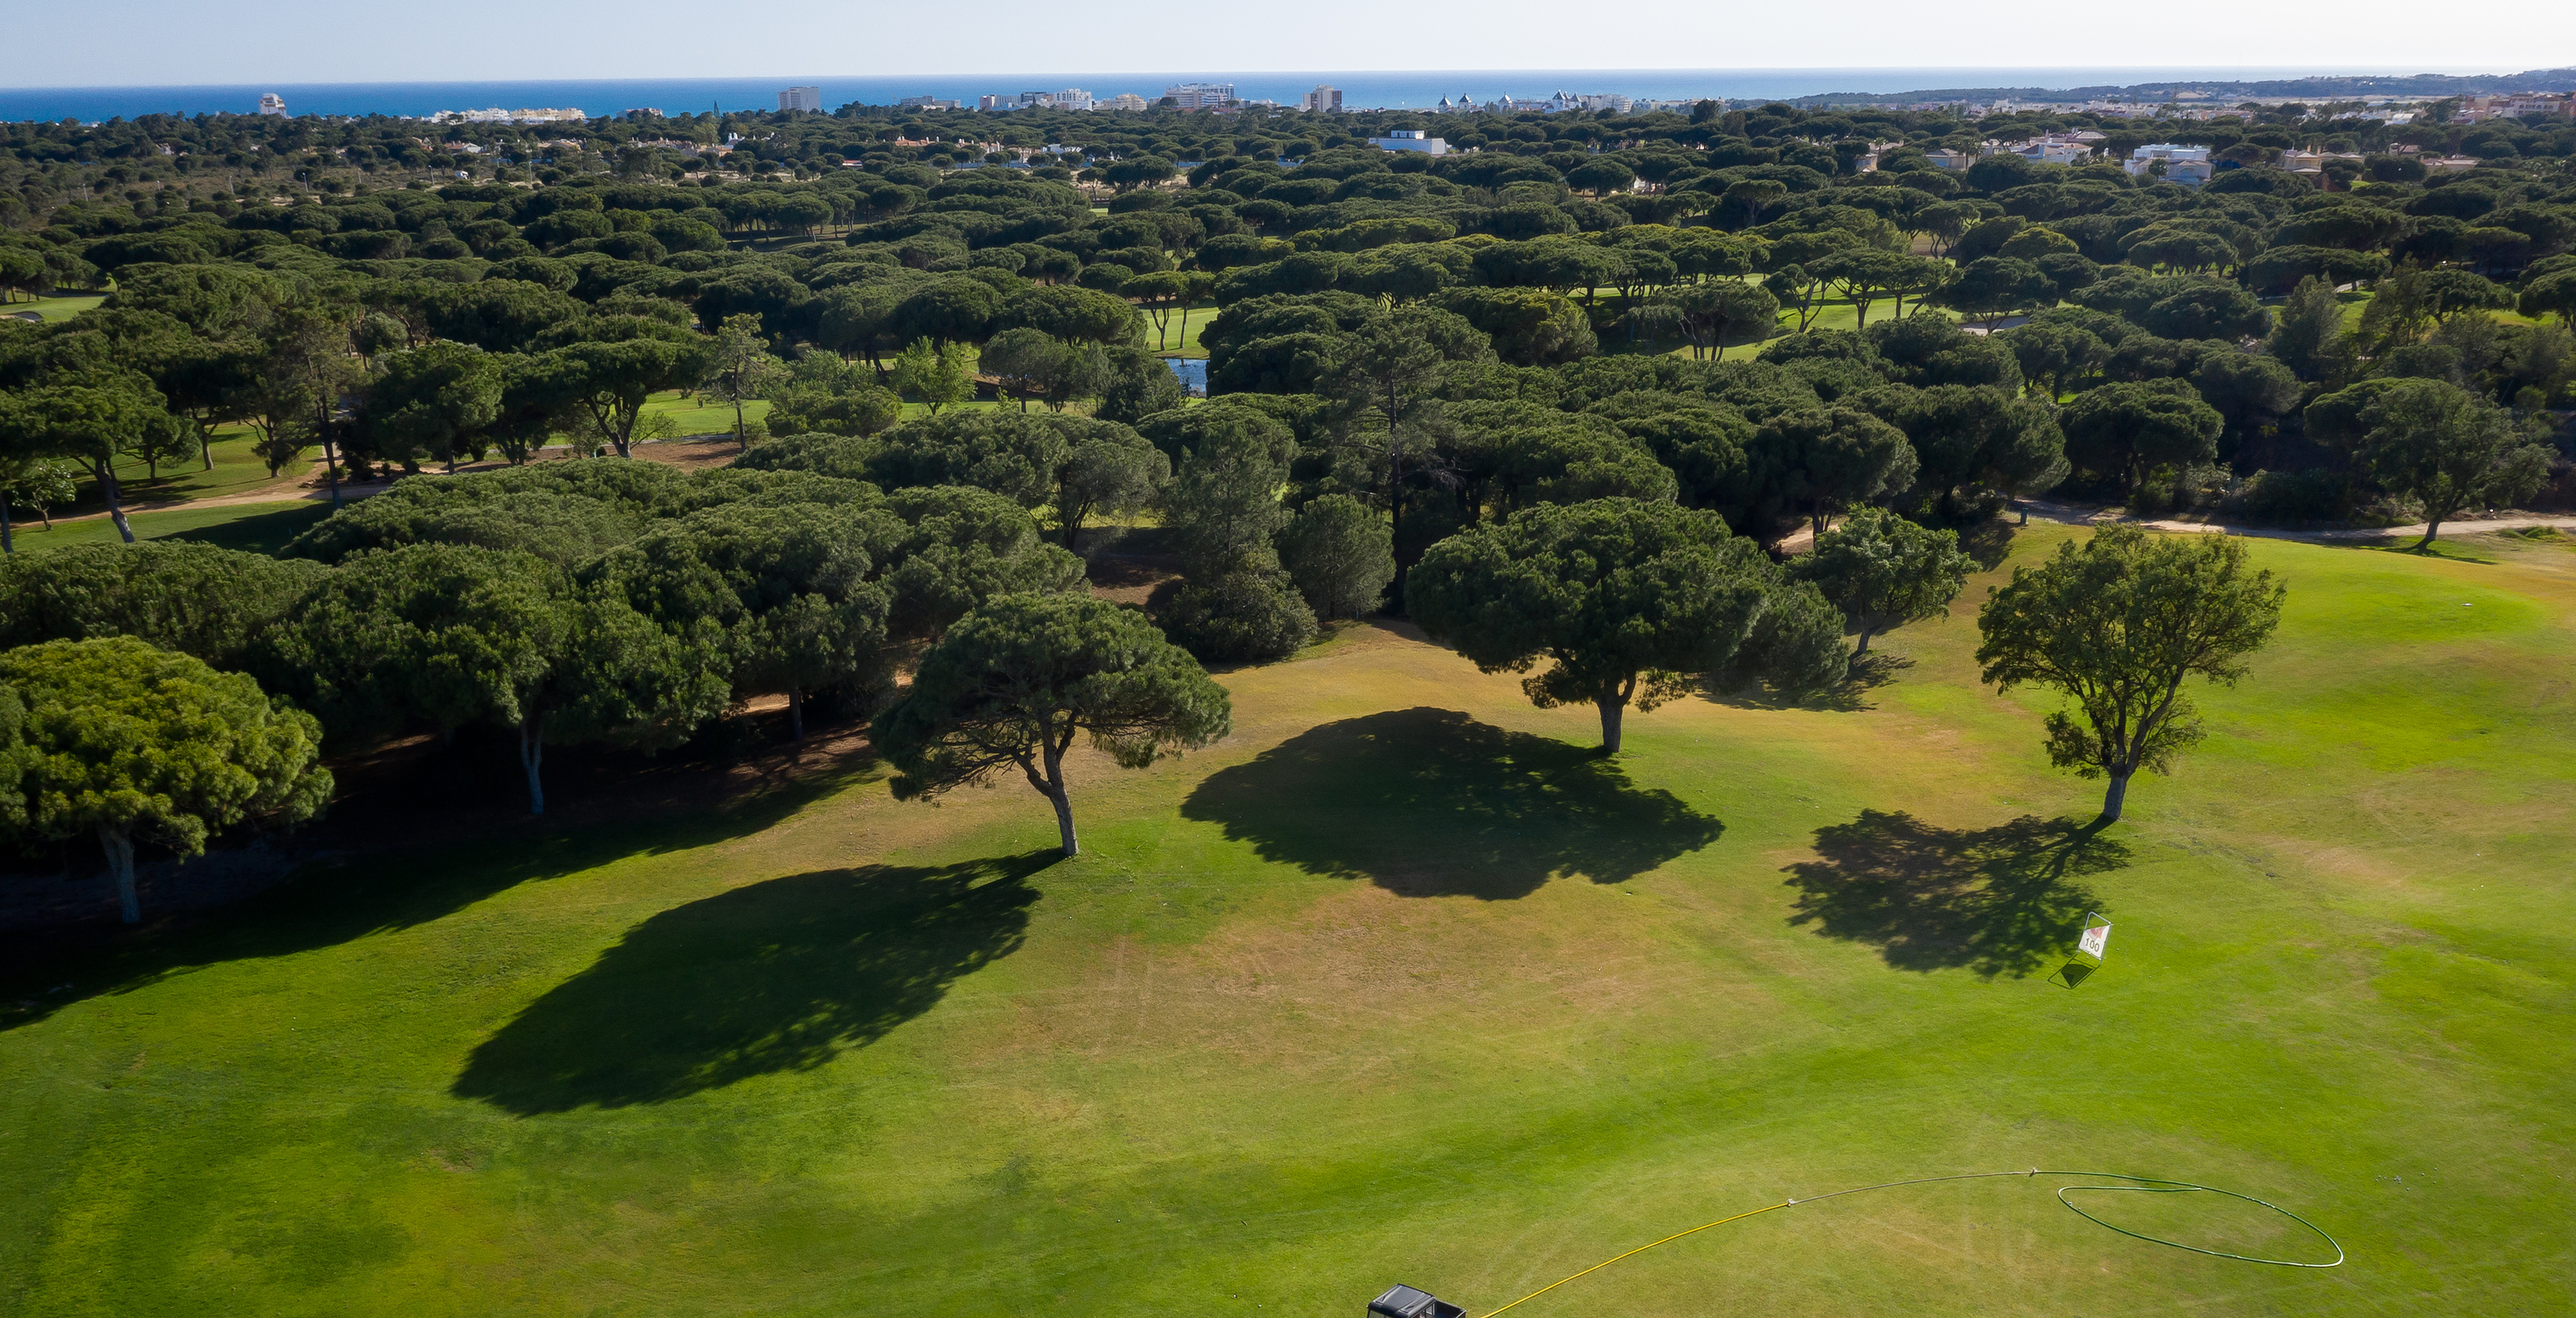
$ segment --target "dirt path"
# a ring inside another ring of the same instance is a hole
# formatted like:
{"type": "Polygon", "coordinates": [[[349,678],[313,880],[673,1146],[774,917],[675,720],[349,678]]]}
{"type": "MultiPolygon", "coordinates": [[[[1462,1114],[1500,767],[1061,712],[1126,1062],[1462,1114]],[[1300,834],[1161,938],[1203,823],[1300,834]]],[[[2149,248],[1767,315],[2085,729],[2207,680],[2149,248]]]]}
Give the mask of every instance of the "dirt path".
{"type": "MultiPolygon", "coordinates": [[[[2173,519],[2131,519],[2119,508],[2089,508],[2028,499],[2001,515],[2008,518],[2023,508],[2035,519],[2071,525],[2133,525],[2160,531],[2221,534],[2316,543],[2352,543],[2379,540],[2420,539],[2429,529],[2424,523],[2372,528],[2298,530],[2173,519]]],[[[2467,535],[2532,527],[2550,527],[2576,532],[2576,515],[2508,512],[2495,517],[2449,519],[2442,524],[2444,535],[2467,535]]],[[[1804,552],[1815,538],[1811,527],[1803,525],[1778,543],[1782,553],[1804,552]]]]}
{"type": "MultiPolygon", "coordinates": [[[[2170,519],[2132,520],[2117,509],[2089,509],[2029,499],[2022,504],[2035,517],[2064,524],[2130,524],[2163,531],[2226,534],[2317,543],[2351,542],[2384,539],[2421,538],[2430,528],[2424,523],[2385,527],[2305,531],[2170,519]]],[[[2497,517],[2451,519],[2441,524],[2446,532],[2463,535],[2532,527],[2576,528],[2576,516],[2508,512],[2497,517]]]]}

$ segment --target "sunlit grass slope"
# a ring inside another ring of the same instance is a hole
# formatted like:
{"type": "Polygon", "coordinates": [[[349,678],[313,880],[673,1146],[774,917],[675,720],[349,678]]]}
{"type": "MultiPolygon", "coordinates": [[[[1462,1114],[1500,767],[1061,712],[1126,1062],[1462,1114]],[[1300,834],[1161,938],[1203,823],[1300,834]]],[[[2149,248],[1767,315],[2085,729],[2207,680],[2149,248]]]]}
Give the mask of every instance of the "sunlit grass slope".
{"type": "MultiPolygon", "coordinates": [[[[2340,1271],[2270,1269],[2153,1247],[2090,1225],[2017,1179],[1890,1191],[1779,1211],[1662,1248],[1515,1310],[1515,1315],[1904,1315],[2544,1313],[2576,1289],[2565,1211],[2576,1067],[2569,1050],[2576,553],[2515,544],[2478,563],[2266,542],[2251,548],[2292,590],[2280,637],[2241,687],[2200,693],[2214,734],[2171,778],[2141,781],[2123,824],[2090,830],[2097,791],[2044,765],[2038,692],[1999,698],[1974,680],[1974,583],[1954,617],[1889,638],[1911,666],[1833,710],[1692,699],[1630,719],[1626,755],[1596,759],[1589,711],[1530,709],[1514,685],[1385,627],[1350,630],[1296,662],[1230,673],[1238,732],[1218,748],[1136,774],[1090,765],[1079,788],[1087,854],[1051,864],[1052,820],[1024,786],[898,805],[876,772],[640,828],[527,828],[319,872],[250,907],[101,956],[20,967],[0,1044],[0,1311],[25,1314],[1347,1314],[1399,1279],[1483,1311],[1645,1240],[1770,1201],[1903,1177],[2042,1166],[2202,1180],[2296,1208],[2352,1250],[2340,1271]],[[2087,910],[2116,921],[2107,966],[2070,991],[2060,973],[2087,910]]],[[[2113,1220],[2240,1252],[2315,1250],[2268,1219],[2201,1203],[2112,1201],[2113,1220]]],[[[2024,563],[2072,532],[2034,526],[2013,547],[2024,563]]]]}

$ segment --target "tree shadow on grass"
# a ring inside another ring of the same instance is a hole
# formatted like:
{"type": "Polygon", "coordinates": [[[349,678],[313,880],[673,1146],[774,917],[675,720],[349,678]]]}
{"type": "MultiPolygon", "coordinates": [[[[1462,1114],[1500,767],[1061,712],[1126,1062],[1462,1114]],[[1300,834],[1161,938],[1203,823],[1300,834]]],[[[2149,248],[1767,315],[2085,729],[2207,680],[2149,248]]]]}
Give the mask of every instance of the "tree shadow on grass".
{"type": "Polygon", "coordinates": [[[1665,790],[1636,788],[1617,764],[1594,749],[1492,727],[1458,711],[1419,707],[1324,724],[1204,780],[1182,806],[1185,818],[1223,824],[1228,838],[1252,840],[1261,856],[1318,874],[1369,879],[1400,896],[1524,897],[1555,875],[1581,875],[1600,883],[1622,882],[1716,841],[1725,826],[1665,790]]]}
{"type": "MultiPolygon", "coordinates": [[[[628,798],[622,808],[586,820],[578,807],[541,818],[475,812],[460,801],[444,838],[429,830],[411,845],[373,853],[355,846],[339,860],[306,865],[282,884],[232,906],[154,921],[136,929],[96,928],[18,931],[0,937],[0,1032],[42,1020],[75,1001],[136,991],[202,967],[228,961],[279,957],[429,923],[523,883],[574,874],[629,857],[680,852],[763,831],[876,768],[871,752],[796,777],[750,774],[757,786],[730,799],[657,786],[657,775],[682,769],[677,765],[628,772],[617,779],[628,798]]],[[[412,821],[399,813],[362,806],[339,825],[360,835],[371,825],[404,834],[412,821]]],[[[521,789],[514,764],[485,786],[502,799],[521,789]]]]}
{"type": "Polygon", "coordinates": [[[1018,949],[1037,893],[1026,880],[1061,857],[1053,848],[1021,856],[928,868],[871,866],[772,879],[662,912],[632,929],[591,966],[548,992],[474,1050],[450,1092],[523,1115],[666,1101],[767,1073],[811,1069],[873,1041],[937,1004],[954,981],[1018,949]]]}
{"type": "Polygon", "coordinates": [[[1801,890],[1792,925],[1813,925],[1824,936],[1876,944],[1890,967],[1921,971],[1965,967],[1985,977],[2023,977],[2066,954],[2082,928],[2083,916],[2101,900],[2076,880],[2127,867],[2129,848],[2098,833],[2100,826],[2026,816],[1986,829],[1954,830],[1928,825],[1906,813],[1872,811],[1851,822],[1817,829],[1814,845],[1820,858],[1787,867],[1788,884],[1801,890]]]}

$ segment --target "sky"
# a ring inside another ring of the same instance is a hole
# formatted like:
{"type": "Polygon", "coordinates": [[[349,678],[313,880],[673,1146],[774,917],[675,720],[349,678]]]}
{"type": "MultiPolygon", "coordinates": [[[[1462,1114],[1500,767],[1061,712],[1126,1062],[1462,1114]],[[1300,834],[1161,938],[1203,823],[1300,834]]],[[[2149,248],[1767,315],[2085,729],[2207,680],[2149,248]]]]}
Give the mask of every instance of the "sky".
{"type": "Polygon", "coordinates": [[[85,0],[11,6],[12,56],[0,70],[0,87],[737,76],[825,72],[853,75],[1172,70],[1701,69],[2287,65],[2416,74],[2515,71],[2576,65],[2576,5],[2566,0],[2489,0],[2448,9],[2414,0],[2167,0],[2157,5],[2033,5],[2024,0],[1856,0],[1749,4],[1736,0],[1622,0],[1614,6],[1569,6],[1558,0],[1321,0],[1075,5],[1053,0],[728,6],[697,0],[447,0],[414,6],[338,0],[85,0]]]}

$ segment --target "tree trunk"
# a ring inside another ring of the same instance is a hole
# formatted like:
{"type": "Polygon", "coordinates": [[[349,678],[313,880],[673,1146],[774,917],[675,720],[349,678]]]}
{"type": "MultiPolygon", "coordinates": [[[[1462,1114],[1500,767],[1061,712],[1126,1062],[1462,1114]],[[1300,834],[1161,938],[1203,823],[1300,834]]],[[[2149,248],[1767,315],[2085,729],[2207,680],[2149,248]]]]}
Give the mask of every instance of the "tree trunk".
{"type": "Polygon", "coordinates": [[[1622,723],[1627,699],[1623,696],[1605,696],[1597,700],[1601,720],[1603,751],[1608,754],[1616,754],[1621,748],[1622,723]]]}
{"type": "Polygon", "coordinates": [[[322,440],[326,458],[326,477],[328,481],[332,506],[335,511],[342,507],[336,449],[327,429],[323,431],[322,440]]]}
{"type": "Polygon", "coordinates": [[[112,455],[93,468],[110,516],[124,543],[135,544],[135,538],[121,503],[119,490],[112,468],[112,455]]]}
{"type": "MultiPolygon", "coordinates": [[[[1390,409],[1390,545],[1395,560],[1396,572],[1391,586],[1397,614],[1405,614],[1404,593],[1407,578],[1406,565],[1402,557],[1401,534],[1403,503],[1401,480],[1401,456],[1393,433],[1394,415],[1390,409]]],[[[1393,404],[1390,390],[1390,408],[1393,404]]]]}
{"type": "Polygon", "coordinates": [[[805,739],[801,687],[791,685],[788,691],[788,706],[791,731],[791,740],[800,743],[805,739]]]}
{"type": "Polygon", "coordinates": [[[1043,748],[1045,783],[1044,791],[1054,808],[1059,826],[1062,854],[1068,858],[1079,855],[1078,840],[1069,798],[1069,792],[1063,780],[1060,752],[1050,743],[1043,748]]]}
{"type": "Polygon", "coordinates": [[[97,829],[119,897],[123,924],[134,925],[141,921],[134,866],[134,847],[126,829],[102,823],[97,829]]]}
{"type": "Polygon", "coordinates": [[[526,775],[532,815],[541,815],[545,812],[541,776],[542,752],[542,736],[536,721],[532,718],[522,722],[520,729],[520,753],[526,775]]]}
{"type": "Polygon", "coordinates": [[[1855,660],[1868,652],[1869,643],[1875,629],[1865,625],[1858,630],[1856,647],[1854,653],[1855,660]]]}
{"type": "Polygon", "coordinates": [[[2114,768],[2111,772],[2102,810],[2102,821],[2107,822],[2117,822],[2121,816],[2126,791],[2134,770],[2114,768]]]}
{"type": "Polygon", "coordinates": [[[2428,518],[2426,535],[2411,551],[2417,553],[2429,553],[2437,535],[2442,518],[2428,518]]]}

